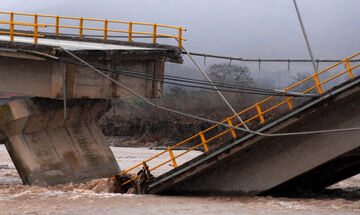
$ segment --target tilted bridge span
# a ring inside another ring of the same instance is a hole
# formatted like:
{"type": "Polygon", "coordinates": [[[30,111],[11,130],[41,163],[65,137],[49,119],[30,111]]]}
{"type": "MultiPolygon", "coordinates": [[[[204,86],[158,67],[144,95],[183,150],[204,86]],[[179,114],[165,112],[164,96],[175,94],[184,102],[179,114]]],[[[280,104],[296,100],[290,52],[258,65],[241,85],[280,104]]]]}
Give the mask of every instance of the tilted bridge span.
{"type": "MultiPolygon", "coordinates": [[[[145,168],[151,172],[166,165],[172,165],[174,169],[155,178],[149,185],[148,193],[171,194],[237,194],[252,195],[267,194],[278,195],[302,192],[316,192],[347,178],[360,173],[360,144],[358,140],[360,136],[359,118],[360,94],[359,64],[350,67],[349,61],[360,54],[357,53],[283,90],[285,92],[317,93],[318,97],[306,100],[302,98],[287,96],[283,99],[273,96],[267,98],[224,120],[220,124],[229,124],[227,129],[218,129],[224,125],[217,124],[188,138],[183,141],[123,172],[119,175],[138,169],[145,168]],[[185,163],[179,164],[178,158],[191,151],[200,149],[204,150],[203,154],[185,163]],[[194,146],[185,152],[175,154],[176,149],[190,143],[194,146]],[[247,131],[241,126],[246,123],[251,126],[251,130],[247,131]],[[235,123],[238,116],[242,116],[245,122],[235,123]]],[[[125,185],[138,178],[137,176],[123,183],[125,185]]]]}

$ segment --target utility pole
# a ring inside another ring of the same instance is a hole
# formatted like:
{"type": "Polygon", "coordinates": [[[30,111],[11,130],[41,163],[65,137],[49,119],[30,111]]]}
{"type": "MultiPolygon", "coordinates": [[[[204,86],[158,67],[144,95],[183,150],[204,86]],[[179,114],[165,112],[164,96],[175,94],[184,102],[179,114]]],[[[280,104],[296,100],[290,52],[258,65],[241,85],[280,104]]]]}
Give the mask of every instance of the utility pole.
{"type": "Polygon", "coordinates": [[[312,50],[310,44],[310,43],[307,36],[303,22],[297,5],[296,0],[293,0],[293,1],[297,14],[302,30],[307,46],[312,62],[314,69],[314,73],[317,73],[318,71],[318,69],[316,65],[312,50]]]}

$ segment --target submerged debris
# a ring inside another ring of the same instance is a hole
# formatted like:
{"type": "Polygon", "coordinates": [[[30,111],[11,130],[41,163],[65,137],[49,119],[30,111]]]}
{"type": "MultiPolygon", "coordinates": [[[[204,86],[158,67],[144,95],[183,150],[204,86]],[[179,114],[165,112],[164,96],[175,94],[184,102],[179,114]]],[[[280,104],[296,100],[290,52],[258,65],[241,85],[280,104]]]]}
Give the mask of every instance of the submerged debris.
{"type": "Polygon", "coordinates": [[[114,185],[114,192],[117,193],[138,194],[146,194],[148,191],[148,185],[155,180],[154,176],[150,173],[148,166],[144,163],[144,168],[140,170],[137,174],[136,179],[129,182],[127,182],[133,178],[126,175],[117,175],[115,176],[114,185]]]}

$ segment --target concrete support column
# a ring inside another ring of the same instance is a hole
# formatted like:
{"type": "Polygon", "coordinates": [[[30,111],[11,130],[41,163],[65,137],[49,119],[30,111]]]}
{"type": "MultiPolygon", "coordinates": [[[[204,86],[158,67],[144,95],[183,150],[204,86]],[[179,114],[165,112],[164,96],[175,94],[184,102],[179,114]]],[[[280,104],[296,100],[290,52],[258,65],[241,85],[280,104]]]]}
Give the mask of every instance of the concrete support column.
{"type": "Polygon", "coordinates": [[[63,114],[63,105],[61,100],[56,100],[40,98],[29,98],[10,102],[4,105],[0,106],[0,137],[5,144],[24,184],[45,186],[43,185],[49,185],[84,182],[95,178],[110,177],[120,172],[117,162],[109,147],[106,143],[102,132],[96,122],[102,115],[106,109],[106,101],[97,99],[79,99],[68,102],[68,119],[64,121],[63,114]]]}

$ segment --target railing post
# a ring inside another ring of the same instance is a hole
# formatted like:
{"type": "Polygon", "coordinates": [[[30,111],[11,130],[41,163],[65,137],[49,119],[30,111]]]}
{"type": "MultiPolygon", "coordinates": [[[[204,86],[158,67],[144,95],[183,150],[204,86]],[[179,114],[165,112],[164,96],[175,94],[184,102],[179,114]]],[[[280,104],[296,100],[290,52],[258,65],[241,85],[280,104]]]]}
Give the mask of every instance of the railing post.
{"type": "MultiPolygon", "coordinates": [[[[290,110],[293,109],[293,104],[291,102],[291,98],[287,96],[286,97],[286,101],[290,110]]],[[[284,92],[285,92],[289,89],[285,89],[284,92]]]]}
{"type": "Polygon", "coordinates": [[[259,103],[256,103],[256,108],[260,119],[261,123],[265,123],[265,120],[260,106],[259,103]]]}
{"type": "Polygon", "coordinates": [[[182,47],[182,29],[180,26],[178,36],[178,46],[181,47],[182,47]]]}
{"type": "Polygon", "coordinates": [[[146,162],[144,161],[142,161],[143,169],[146,170],[147,169],[146,162]]]}
{"type": "Polygon", "coordinates": [[[209,150],[207,144],[206,145],[206,140],[204,135],[203,132],[200,132],[200,137],[206,153],[208,150],[209,150]]]}
{"type": "Polygon", "coordinates": [[[38,42],[38,16],[36,13],[34,16],[34,43],[37,44],[38,42]]]}
{"type": "Polygon", "coordinates": [[[318,74],[314,74],[313,76],[316,84],[316,88],[317,88],[319,94],[322,94],[323,93],[319,79],[317,75],[318,74]]]}
{"type": "Polygon", "coordinates": [[[80,18],[79,29],[79,37],[82,38],[83,36],[83,18],[80,18]]]}
{"type": "Polygon", "coordinates": [[[170,166],[174,166],[172,167],[177,168],[177,164],[175,159],[174,156],[174,155],[171,149],[169,147],[168,150],[173,164],[170,166]]]}
{"type": "Polygon", "coordinates": [[[59,18],[60,19],[58,15],[56,18],[56,32],[55,33],[57,37],[59,34],[59,20],[60,22],[59,18]]]}
{"type": "MultiPolygon", "coordinates": [[[[231,128],[231,131],[230,129],[233,138],[235,139],[237,136],[236,137],[236,133],[234,129],[235,128],[231,128]]],[[[230,126],[233,126],[233,124],[231,120],[232,119],[227,118],[227,121],[230,126]]]]}
{"type": "Polygon", "coordinates": [[[145,161],[142,162],[144,171],[148,181],[150,179],[150,175],[148,174],[150,174],[150,170],[148,168],[148,166],[147,166],[145,161]]]}
{"type": "Polygon", "coordinates": [[[133,26],[132,22],[129,22],[129,27],[128,38],[128,42],[131,42],[132,40],[132,24],[133,26]]]}
{"type": "Polygon", "coordinates": [[[288,106],[290,110],[293,109],[293,104],[291,102],[290,96],[289,98],[287,95],[286,99],[288,106]]]}
{"type": "Polygon", "coordinates": [[[104,40],[107,40],[108,28],[108,20],[105,20],[104,23],[104,40]]]}
{"type": "Polygon", "coordinates": [[[12,11],[10,14],[10,41],[13,42],[14,40],[14,14],[12,11]]]}
{"type": "Polygon", "coordinates": [[[158,25],[154,24],[153,29],[153,44],[156,44],[157,37],[156,33],[157,35],[157,26],[158,25]]]}
{"type": "Polygon", "coordinates": [[[347,68],[347,72],[348,72],[351,79],[355,78],[354,77],[354,75],[353,74],[349,63],[347,59],[345,62],[347,68]]]}

